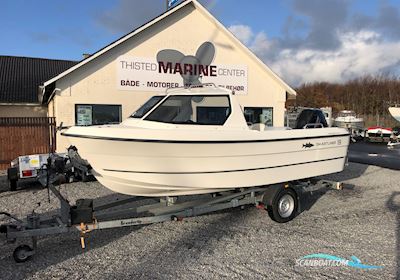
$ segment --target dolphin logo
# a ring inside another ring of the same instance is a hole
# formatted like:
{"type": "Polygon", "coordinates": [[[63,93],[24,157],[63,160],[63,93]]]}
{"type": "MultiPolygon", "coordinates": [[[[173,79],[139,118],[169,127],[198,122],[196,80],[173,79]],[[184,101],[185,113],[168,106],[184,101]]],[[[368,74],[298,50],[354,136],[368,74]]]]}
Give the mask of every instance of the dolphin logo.
{"type": "Polygon", "coordinates": [[[313,144],[309,142],[310,143],[303,144],[303,148],[310,148],[314,146],[313,144]]]}

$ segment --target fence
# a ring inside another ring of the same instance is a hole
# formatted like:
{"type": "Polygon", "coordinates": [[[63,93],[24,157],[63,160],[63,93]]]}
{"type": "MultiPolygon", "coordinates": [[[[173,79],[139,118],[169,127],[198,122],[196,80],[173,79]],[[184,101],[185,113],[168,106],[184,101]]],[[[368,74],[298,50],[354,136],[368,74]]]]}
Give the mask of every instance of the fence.
{"type": "Polygon", "coordinates": [[[56,125],[55,118],[39,117],[19,117],[17,118],[0,118],[0,170],[6,169],[9,167],[10,161],[22,155],[47,153],[50,151],[55,152],[56,134],[56,125]]]}

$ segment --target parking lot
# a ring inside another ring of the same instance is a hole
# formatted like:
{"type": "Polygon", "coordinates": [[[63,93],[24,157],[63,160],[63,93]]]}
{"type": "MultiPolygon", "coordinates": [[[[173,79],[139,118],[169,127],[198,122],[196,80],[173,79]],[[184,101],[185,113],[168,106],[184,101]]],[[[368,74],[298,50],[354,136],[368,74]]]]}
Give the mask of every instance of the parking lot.
{"type": "MultiPolygon", "coordinates": [[[[4,236],[0,236],[0,270],[2,279],[46,279],[50,278],[95,279],[129,279],[142,277],[155,279],[232,278],[280,279],[284,278],[297,279],[306,278],[317,279],[355,278],[362,279],[395,279],[400,276],[399,260],[400,242],[400,194],[398,184],[400,177],[399,172],[372,166],[351,163],[344,172],[326,178],[345,182],[344,189],[340,191],[323,189],[306,195],[303,199],[303,212],[292,222],[281,224],[271,221],[265,211],[250,207],[243,210],[237,209],[186,219],[181,222],[169,222],[147,226],[106,230],[90,233],[87,241],[88,249],[80,249],[79,237],[77,233],[41,238],[38,244],[38,251],[31,261],[16,265],[11,255],[17,244],[5,244],[4,236]],[[348,267],[302,267],[295,264],[303,255],[323,253],[348,259],[352,256],[359,258],[363,264],[384,266],[380,269],[370,270],[348,267]]],[[[47,191],[36,185],[23,187],[16,192],[7,192],[7,183],[3,175],[0,185],[0,210],[16,214],[21,217],[34,210],[39,213],[54,213],[58,202],[53,198],[47,203],[47,191]]],[[[62,193],[72,202],[79,198],[97,198],[101,201],[109,201],[121,195],[111,192],[96,182],[76,183],[62,186],[62,193]]],[[[0,223],[6,222],[6,218],[0,218],[0,223]]]]}
{"type": "Polygon", "coordinates": [[[356,143],[352,143],[349,147],[349,159],[351,162],[364,163],[362,164],[374,165],[392,169],[396,170],[400,170],[400,161],[398,160],[400,157],[400,148],[396,147],[391,149],[388,148],[386,143],[370,143],[362,141],[356,143]]]}

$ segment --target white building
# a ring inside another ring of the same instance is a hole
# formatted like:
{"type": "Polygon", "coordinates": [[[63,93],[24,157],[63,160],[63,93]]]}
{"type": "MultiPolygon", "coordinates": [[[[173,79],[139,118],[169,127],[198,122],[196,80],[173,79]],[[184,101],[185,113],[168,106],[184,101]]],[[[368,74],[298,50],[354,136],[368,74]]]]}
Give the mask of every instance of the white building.
{"type": "MultiPolygon", "coordinates": [[[[42,88],[42,103],[48,105],[48,115],[56,118],[58,124],[62,122],[66,126],[100,124],[110,122],[118,122],[128,117],[151,96],[163,93],[167,87],[184,85],[182,76],[205,82],[210,82],[234,89],[245,112],[246,118],[251,122],[262,122],[268,125],[284,126],[284,111],[285,103],[288,98],[295,98],[296,92],[274,73],[203,7],[195,0],[187,0],[107,46],[45,83],[42,88]]],[[[68,144],[59,134],[57,140],[57,151],[63,151],[68,144]]]]}

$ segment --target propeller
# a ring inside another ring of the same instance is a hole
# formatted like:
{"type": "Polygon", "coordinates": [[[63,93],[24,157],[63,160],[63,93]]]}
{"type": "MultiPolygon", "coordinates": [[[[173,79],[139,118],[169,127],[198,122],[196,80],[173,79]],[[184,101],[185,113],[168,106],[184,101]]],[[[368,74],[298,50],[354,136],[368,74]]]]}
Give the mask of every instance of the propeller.
{"type": "Polygon", "coordinates": [[[196,85],[200,85],[201,71],[186,71],[186,67],[191,64],[191,69],[194,69],[200,65],[204,67],[210,66],[214,59],[215,55],[215,46],[210,42],[204,42],[198,49],[195,55],[185,55],[177,50],[169,49],[162,50],[158,52],[157,57],[157,61],[166,64],[171,63],[172,69],[176,69],[179,63],[181,76],[183,78],[183,82],[185,86],[196,85]]]}

